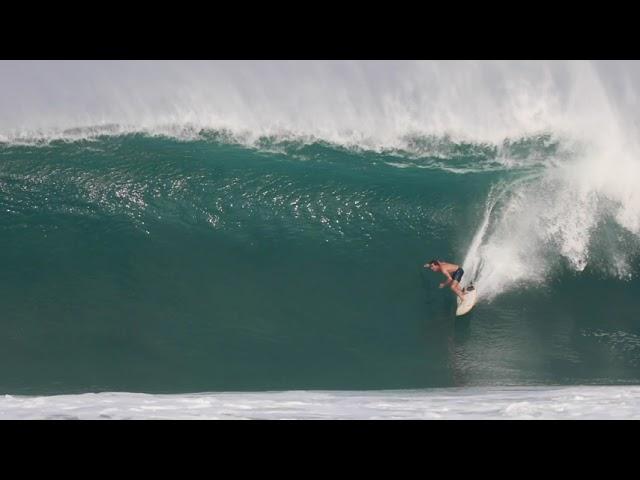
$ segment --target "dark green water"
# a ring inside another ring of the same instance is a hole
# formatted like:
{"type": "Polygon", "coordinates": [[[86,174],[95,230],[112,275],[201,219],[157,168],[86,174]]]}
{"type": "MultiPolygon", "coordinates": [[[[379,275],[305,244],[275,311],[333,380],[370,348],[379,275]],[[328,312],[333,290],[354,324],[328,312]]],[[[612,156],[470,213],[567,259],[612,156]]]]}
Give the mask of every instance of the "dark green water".
{"type": "MultiPolygon", "coordinates": [[[[588,267],[580,273],[561,267],[547,284],[509,290],[480,305],[468,316],[456,320],[454,295],[437,288],[440,278],[420,266],[434,256],[461,263],[483,216],[486,199],[493,185],[513,180],[533,170],[500,168],[494,147],[447,144],[443,155],[412,158],[401,152],[380,153],[351,151],[324,144],[277,144],[250,149],[211,138],[186,142],[136,135],[36,146],[0,146],[0,394],[48,394],[93,391],[173,392],[320,389],[326,390],[395,389],[481,385],[636,383],[640,380],[640,319],[635,301],[640,293],[640,281],[611,278],[588,267]]],[[[553,147],[522,143],[509,146],[526,157],[533,147],[540,156],[553,155],[553,147]]]]}

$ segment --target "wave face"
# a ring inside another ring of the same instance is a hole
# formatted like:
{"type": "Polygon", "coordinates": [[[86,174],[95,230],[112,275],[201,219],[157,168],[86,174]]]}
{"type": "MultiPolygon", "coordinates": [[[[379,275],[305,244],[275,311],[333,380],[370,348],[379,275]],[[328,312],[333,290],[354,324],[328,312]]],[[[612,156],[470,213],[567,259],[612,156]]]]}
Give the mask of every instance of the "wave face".
{"type": "Polygon", "coordinates": [[[640,260],[640,209],[636,82],[640,70],[635,62],[0,62],[0,237],[3,319],[0,323],[0,389],[8,393],[29,394],[124,390],[153,392],[294,389],[372,389],[556,383],[638,383],[640,325],[635,318],[640,260]],[[473,279],[483,299],[470,317],[452,321],[453,296],[437,289],[438,278],[419,267],[434,256],[464,265],[463,284],[473,279]]]}

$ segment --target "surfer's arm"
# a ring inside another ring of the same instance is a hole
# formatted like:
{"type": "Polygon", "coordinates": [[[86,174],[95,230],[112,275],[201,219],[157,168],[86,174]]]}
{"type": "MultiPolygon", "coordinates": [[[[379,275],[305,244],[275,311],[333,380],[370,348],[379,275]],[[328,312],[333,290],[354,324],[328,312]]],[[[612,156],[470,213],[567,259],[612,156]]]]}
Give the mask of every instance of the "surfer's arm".
{"type": "Polygon", "coordinates": [[[447,272],[443,272],[443,273],[447,278],[448,279],[444,282],[440,283],[439,288],[442,288],[450,284],[453,280],[453,279],[449,273],[447,272]]]}

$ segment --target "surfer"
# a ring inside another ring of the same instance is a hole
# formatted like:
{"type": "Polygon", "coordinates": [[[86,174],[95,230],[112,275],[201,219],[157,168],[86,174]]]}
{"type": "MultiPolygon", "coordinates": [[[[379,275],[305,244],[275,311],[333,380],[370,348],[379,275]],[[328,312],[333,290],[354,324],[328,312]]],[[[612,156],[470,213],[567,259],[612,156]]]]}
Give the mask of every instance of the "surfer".
{"type": "Polygon", "coordinates": [[[465,291],[464,293],[459,286],[459,283],[464,273],[462,268],[455,264],[445,262],[434,259],[423,266],[430,269],[435,272],[441,272],[447,279],[446,281],[439,284],[439,288],[442,288],[450,284],[451,290],[462,300],[464,300],[465,291]]]}

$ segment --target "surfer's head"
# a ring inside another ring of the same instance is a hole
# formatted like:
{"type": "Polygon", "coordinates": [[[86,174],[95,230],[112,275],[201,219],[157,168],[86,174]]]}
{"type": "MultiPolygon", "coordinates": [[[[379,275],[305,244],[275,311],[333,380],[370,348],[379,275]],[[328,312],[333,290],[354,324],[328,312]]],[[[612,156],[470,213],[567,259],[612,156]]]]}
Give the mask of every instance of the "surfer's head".
{"type": "Polygon", "coordinates": [[[441,267],[440,268],[440,263],[438,260],[434,259],[429,262],[425,265],[433,271],[439,271],[441,267]]]}

